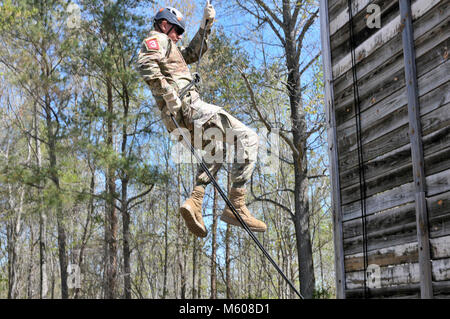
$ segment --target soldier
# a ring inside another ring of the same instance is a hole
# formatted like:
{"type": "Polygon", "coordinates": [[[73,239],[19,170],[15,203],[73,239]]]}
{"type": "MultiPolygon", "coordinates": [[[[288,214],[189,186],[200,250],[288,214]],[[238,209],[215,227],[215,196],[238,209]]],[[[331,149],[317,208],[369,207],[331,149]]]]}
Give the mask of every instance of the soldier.
{"type": "MultiPolygon", "coordinates": [[[[138,66],[141,74],[151,90],[161,114],[163,122],[169,132],[173,132],[176,128],[170,117],[172,114],[183,128],[188,128],[192,137],[194,129],[217,128],[224,134],[231,134],[237,137],[237,149],[236,154],[241,154],[241,161],[237,161],[236,155],[232,168],[232,187],[228,197],[242,218],[246,222],[250,229],[256,232],[264,232],[267,228],[264,222],[258,220],[252,216],[245,204],[245,184],[250,178],[255,166],[258,146],[258,135],[220,107],[202,101],[194,85],[180,101],[179,92],[192,81],[193,77],[187,65],[198,61],[207,49],[208,36],[214,21],[215,11],[212,5],[208,1],[205,7],[200,28],[187,47],[179,49],[176,45],[185,31],[185,22],[183,16],[177,9],[171,7],[161,8],[154,18],[154,28],[142,44],[138,59],[138,66]],[[201,49],[204,38],[203,49],[201,49]]],[[[184,219],[188,229],[198,237],[206,237],[207,233],[202,216],[202,203],[206,187],[211,181],[199,164],[196,179],[196,184],[191,195],[180,208],[180,213],[184,219]]],[[[233,225],[242,226],[230,209],[226,207],[221,216],[221,220],[233,225]]],[[[222,161],[214,161],[206,165],[214,177],[222,164],[222,161]]],[[[222,143],[215,141],[215,147],[219,150],[222,143]]]]}

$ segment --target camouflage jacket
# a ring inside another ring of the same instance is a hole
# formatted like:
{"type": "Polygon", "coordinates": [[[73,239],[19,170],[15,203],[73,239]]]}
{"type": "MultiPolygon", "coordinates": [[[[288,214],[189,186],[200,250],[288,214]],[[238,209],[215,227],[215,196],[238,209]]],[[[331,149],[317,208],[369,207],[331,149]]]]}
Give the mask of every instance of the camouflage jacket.
{"type": "MultiPolygon", "coordinates": [[[[198,61],[201,48],[201,44],[204,30],[199,28],[199,30],[186,48],[179,49],[176,45],[166,34],[153,30],[150,32],[148,37],[142,43],[138,58],[138,68],[145,81],[149,86],[159,108],[162,109],[165,104],[162,96],[174,89],[178,92],[192,81],[192,75],[187,65],[198,61]]],[[[210,30],[208,30],[204,37],[205,41],[203,45],[203,55],[207,50],[207,41],[210,30]]]]}

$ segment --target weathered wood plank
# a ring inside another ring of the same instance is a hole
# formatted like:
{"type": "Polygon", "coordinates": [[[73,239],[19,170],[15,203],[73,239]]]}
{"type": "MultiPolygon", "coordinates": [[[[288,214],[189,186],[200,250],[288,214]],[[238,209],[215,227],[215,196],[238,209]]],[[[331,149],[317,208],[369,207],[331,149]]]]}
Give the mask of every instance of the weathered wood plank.
{"type": "Polygon", "coordinates": [[[431,260],[432,266],[432,277],[433,281],[445,281],[450,280],[450,258],[445,259],[431,260]]]}
{"type": "Polygon", "coordinates": [[[341,12],[346,9],[348,5],[347,0],[329,0],[329,4],[328,8],[329,16],[330,21],[335,19],[339,14],[341,12]]]}
{"type": "MultiPolygon", "coordinates": [[[[419,273],[419,263],[408,263],[399,265],[380,267],[380,280],[381,288],[385,287],[419,283],[420,278],[419,273]]],[[[432,275],[433,281],[446,281],[450,279],[450,258],[445,259],[432,260],[432,275]]],[[[346,285],[347,289],[357,289],[363,287],[364,279],[364,275],[362,271],[346,272],[346,285]]]]}
{"type": "MultiPolygon", "coordinates": [[[[390,287],[386,287],[378,289],[370,289],[370,298],[412,298],[416,299],[420,297],[420,288],[419,284],[412,284],[408,285],[402,285],[390,287]]],[[[434,299],[438,299],[444,298],[446,299],[450,298],[450,281],[441,281],[437,282],[433,282],[434,299]]],[[[346,290],[347,298],[361,298],[363,295],[363,289],[354,289],[350,290],[346,290]]]]}
{"type": "MultiPolygon", "coordinates": [[[[406,124],[388,133],[365,144],[364,144],[362,149],[365,163],[372,160],[401,148],[409,143],[408,131],[408,127],[406,124]]],[[[449,105],[448,103],[422,117],[422,134],[426,136],[449,126],[450,118],[448,113],[449,109],[449,105]]],[[[340,155],[339,159],[341,172],[345,174],[354,167],[358,165],[357,157],[357,149],[340,155]]],[[[340,146],[337,147],[341,150],[340,146]]]]}
{"type": "MultiPolygon", "coordinates": [[[[440,9],[438,8],[433,10],[414,22],[414,33],[417,52],[416,53],[418,58],[420,57],[445,39],[449,38],[450,30],[449,26],[450,20],[450,16],[444,19],[434,11],[440,9]]],[[[366,58],[358,64],[357,70],[357,78],[362,79],[369,74],[378,71],[376,70],[403,53],[402,47],[397,44],[401,41],[401,35],[400,33],[380,48],[373,54],[366,58]]],[[[334,89],[336,94],[340,94],[344,90],[351,86],[353,81],[351,69],[342,76],[334,80],[334,89]]]]}
{"type": "MultiPolygon", "coordinates": [[[[362,136],[364,142],[369,142],[387,133],[386,130],[392,130],[406,123],[406,94],[404,90],[399,90],[381,102],[376,104],[363,112],[361,120],[361,125],[363,129],[362,136]],[[394,120],[389,120],[394,116],[394,120]],[[396,123],[402,121],[400,125],[396,123]]],[[[448,89],[450,77],[445,75],[445,70],[441,71],[438,69],[427,73],[419,78],[420,98],[421,106],[421,115],[424,115],[449,102],[449,96],[448,89]]],[[[343,151],[351,151],[356,149],[356,131],[354,117],[338,126],[339,141],[339,145],[343,151]]],[[[446,70],[450,71],[450,64],[449,62],[446,70]]],[[[442,65],[437,66],[442,68],[442,65]]]]}
{"type": "MultiPolygon", "coordinates": [[[[404,167],[411,164],[410,144],[408,144],[381,155],[365,163],[365,176],[367,181],[383,178],[384,175],[388,175],[395,171],[400,170],[404,167]]],[[[430,165],[435,162],[434,158],[439,155],[433,157],[433,153],[439,153],[446,152],[446,150],[450,145],[450,128],[442,128],[442,129],[427,135],[424,148],[426,160],[425,162],[426,168],[426,172],[431,172],[435,173],[446,168],[440,162],[438,166],[443,166],[438,170],[430,165]]],[[[347,188],[359,183],[359,166],[354,167],[341,173],[340,178],[340,182],[342,189],[347,188]]],[[[444,94],[450,97],[450,90],[444,94]]],[[[439,98],[443,97],[436,94],[435,97],[439,98]]],[[[450,89],[450,82],[446,87],[450,89]]],[[[440,89],[436,93],[442,92],[440,89]]],[[[446,158],[441,158],[445,162],[446,158]]]]}
{"type": "MultiPolygon", "coordinates": [[[[403,106],[400,110],[380,119],[377,123],[378,125],[366,128],[362,135],[365,142],[372,140],[377,136],[384,134],[387,134],[394,129],[409,122],[408,118],[406,116],[406,106],[403,106]]],[[[339,148],[341,150],[341,154],[348,150],[356,150],[356,134],[350,134],[350,132],[354,132],[354,126],[347,128],[344,134],[340,134],[340,136],[347,136],[340,139],[339,148]]],[[[398,175],[402,177],[391,176],[396,174],[391,170],[389,178],[391,187],[401,184],[404,176],[403,182],[408,182],[412,175],[408,176],[403,174],[398,175]]],[[[424,103],[428,100],[423,97],[420,102],[421,107],[420,110],[422,115],[431,111],[440,105],[440,103],[432,103],[434,104],[424,103]]],[[[359,185],[359,174],[355,174],[356,167],[355,167],[352,174],[354,177],[353,181],[354,187],[344,190],[351,196],[355,197],[360,196],[354,192],[359,185]]],[[[435,50],[439,52],[438,57],[441,57],[441,51],[450,44],[450,39],[442,44],[446,45],[435,50]]],[[[443,97],[447,99],[450,97],[450,91],[446,89],[438,102],[442,102],[443,97]]],[[[440,80],[447,80],[446,84],[449,84],[450,75],[447,74],[446,76],[437,78],[440,80]]],[[[364,115],[365,122],[368,122],[367,117],[373,116],[369,109],[364,115]]],[[[378,174],[377,179],[386,179],[383,174],[378,174]]],[[[345,168],[341,171],[343,176],[348,176],[345,168]]],[[[349,201],[344,194],[343,197],[343,202],[348,203],[349,201]]],[[[376,180],[372,180],[371,183],[376,185],[377,184],[376,180]]],[[[406,168],[404,167],[399,168],[404,172],[406,168]]],[[[372,194],[377,191],[374,188],[372,194]]],[[[445,111],[443,114],[445,118],[445,111]]]]}
{"type": "MultiPolygon", "coordinates": [[[[379,249],[368,251],[368,264],[374,264],[380,266],[389,266],[407,263],[414,263],[418,262],[418,246],[417,242],[410,242],[405,244],[395,245],[379,249]]],[[[450,236],[445,236],[432,239],[430,239],[431,257],[434,260],[446,258],[450,258],[450,236]]],[[[345,268],[347,272],[354,271],[362,271],[364,267],[363,253],[355,253],[357,254],[345,255],[345,268]]]]}
{"type": "Polygon", "coordinates": [[[449,223],[447,216],[450,212],[450,193],[444,193],[431,197],[427,199],[427,205],[429,210],[430,220],[430,238],[444,237],[448,235],[450,231],[449,223]]]}
{"type": "MultiPolygon", "coordinates": [[[[413,190],[413,183],[408,183],[375,195],[371,196],[366,199],[367,209],[367,215],[373,214],[377,212],[389,209],[394,207],[403,205],[414,201],[413,190]]],[[[427,176],[426,180],[427,184],[427,198],[450,190],[450,171],[447,170],[433,175],[427,176]]],[[[342,206],[343,216],[344,222],[361,216],[359,200],[358,201],[342,206]]]]}
{"type": "MultiPolygon", "coordinates": [[[[383,211],[367,216],[366,220],[367,240],[368,251],[386,248],[395,245],[403,244],[416,241],[416,231],[415,222],[414,203],[409,203],[404,205],[383,211]]],[[[448,236],[450,233],[450,193],[444,193],[426,199],[429,212],[430,238],[436,238],[448,236]]],[[[346,255],[362,252],[362,233],[361,218],[348,221],[343,224],[344,230],[344,250],[346,255]]]]}
{"type": "MultiPolygon", "coordinates": [[[[350,35],[348,21],[348,10],[346,10],[346,25],[338,30],[335,34],[331,36],[332,60],[333,65],[344,57],[350,50],[350,35]]],[[[366,8],[365,8],[357,14],[353,11],[354,14],[352,23],[353,31],[353,39],[354,43],[353,47],[357,47],[366,40],[379,31],[379,28],[369,28],[367,25],[367,19],[369,15],[366,8]]],[[[380,20],[383,26],[387,24],[398,16],[399,10],[398,0],[392,0],[388,1],[382,0],[376,0],[371,2],[371,4],[375,4],[380,6],[380,20]]]]}
{"type": "MultiPolygon", "coordinates": [[[[391,136],[389,140],[385,139],[390,145],[391,149],[386,152],[386,148],[381,152],[376,155],[376,150],[369,150],[369,154],[376,157],[369,160],[368,165],[373,161],[373,167],[381,173],[382,177],[377,179],[377,175],[374,171],[372,177],[365,176],[368,177],[368,188],[374,195],[369,197],[368,202],[368,206],[373,204],[368,211],[368,219],[377,217],[383,213],[377,213],[380,208],[384,210],[386,208],[396,212],[398,211],[397,205],[401,206],[409,213],[404,213],[401,217],[403,219],[401,224],[394,226],[391,224],[385,224],[389,228],[388,230],[380,228],[376,230],[373,226],[368,226],[373,228],[372,234],[374,239],[378,242],[377,245],[382,245],[383,236],[388,238],[383,240],[388,242],[384,244],[391,245],[397,241],[399,242],[409,238],[415,239],[415,218],[413,214],[414,204],[413,205],[414,196],[411,196],[411,192],[414,188],[414,184],[412,181],[412,173],[404,174],[410,169],[411,165],[406,153],[410,153],[410,149],[408,143],[402,145],[403,141],[408,139],[408,133],[406,129],[406,135],[402,129],[406,127],[408,122],[404,120],[405,116],[406,95],[405,94],[400,98],[391,92],[379,92],[382,98],[374,103],[369,103],[365,105],[367,113],[368,115],[371,110],[371,106],[374,105],[380,109],[384,106],[386,100],[391,100],[393,108],[389,108],[385,107],[383,115],[389,114],[388,118],[392,121],[389,124],[392,129],[388,128],[387,133],[400,135],[400,137],[391,136]],[[385,173],[381,166],[388,166],[391,172],[385,173]],[[398,152],[394,146],[396,142],[402,149],[398,152]],[[392,188],[385,192],[380,193],[386,186],[392,188]],[[388,160],[393,158],[396,158],[396,163],[388,160]],[[379,161],[383,156],[385,161],[380,161],[376,163],[377,158],[379,161]],[[404,223],[406,219],[412,219],[408,222],[404,223]],[[395,121],[396,116],[401,121],[395,121]],[[392,102],[395,98],[397,103],[392,102]],[[388,156],[389,152],[393,157],[388,156]],[[388,93],[384,97],[383,93],[388,93]],[[397,115],[392,118],[392,114],[397,115]],[[373,185],[369,184],[373,181],[373,185]]],[[[449,129],[450,125],[444,126],[440,126],[441,124],[446,122],[445,113],[440,113],[441,117],[437,116],[439,112],[427,114],[442,107],[441,111],[449,111],[443,107],[449,106],[448,97],[449,97],[448,88],[450,84],[448,80],[448,69],[444,70],[440,69],[438,72],[446,73],[447,77],[437,76],[434,71],[429,74],[428,80],[425,84],[429,89],[422,98],[426,97],[430,101],[434,101],[421,108],[422,115],[428,115],[428,117],[423,116],[422,123],[428,128],[428,132],[424,127],[425,134],[428,133],[427,138],[433,141],[430,145],[426,144],[424,152],[425,154],[425,166],[429,175],[427,178],[427,183],[431,183],[427,194],[429,196],[436,194],[433,198],[437,198],[441,196],[442,200],[433,202],[431,206],[429,200],[427,201],[430,211],[437,211],[439,205],[441,207],[446,205],[450,188],[450,173],[446,171],[448,170],[450,161],[447,158],[449,154],[449,149],[444,146],[447,145],[449,129]],[[432,73],[435,77],[436,81],[430,82],[430,80],[432,73]],[[436,88],[436,82],[441,81],[440,87],[436,88]],[[435,174],[436,170],[441,170],[439,173],[435,174]],[[438,101],[444,101],[440,105],[438,101]],[[447,81],[442,81],[443,77],[447,81]],[[427,111],[426,108],[432,109],[427,111]],[[443,141],[443,144],[438,144],[443,141]]],[[[423,54],[431,59],[424,59],[418,66],[424,74],[436,65],[436,58],[439,58],[435,52],[430,53],[430,51],[436,47],[436,43],[443,38],[437,35],[442,34],[444,29],[447,35],[445,39],[448,41],[448,28],[443,28],[444,25],[448,25],[448,14],[443,13],[442,10],[436,10],[435,7],[427,12],[425,11],[418,15],[423,17],[427,16],[434,21],[445,16],[447,20],[445,24],[441,22],[440,31],[429,31],[429,25],[427,33],[428,37],[424,36],[425,32],[418,36],[422,36],[423,43],[416,42],[417,53],[421,49],[423,54]],[[435,35],[430,38],[431,33],[435,35]],[[428,13],[425,16],[424,12],[428,13]]],[[[374,64],[364,64],[372,58],[378,62],[384,58],[374,58],[379,54],[378,50],[376,54],[369,54],[367,58],[360,62],[365,65],[363,70],[369,79],[369,76],[374,83],[380,81],[377,76],[383,80],[383,73],[390,72],[396,76],[395,70],[399,75],[403,71],[403,67],[399,61],[398,56],[394,56],[390,61],[391,65],[384,68],[380,65],[384,62],[380,62],[379,66],[380,66],[379,70],[370,70],[373,68],[374,64]]],[[[365,146],[372,148],[377,148],[380,146],[375,143],[369,144],[371,142],[382,142],[382,138],[387,128],[386,123],[382,123],[382,119],[374,112],[372,112],[372,117],[367,119],[368,123],[374,123],[374,126],[368,126],[367,135],[368,139],[365,142],[365,146]]],[[[376,255],[375,251],[369,252],[375,257],[371,257],[370,261],[376,261],[376,256],[383,261],[381,264],[389,265],[389,262],[394,260],[397,263],[403,263],[416,264],[417,258],[413,256],[417,253],[417,243],[416,245],[415,251],[408,255],[408,253],[398,256],[394,253],[392,256],[392,247],[383,247],[379,249],[386,249],[391,252],[391,255],[387,254],[382,254],[376,255]]],[[[353,218],[356,218],[356,212],[359,216],[359,203],[355,202],[351,203],[350,188],[346,189],[341,179],[340,183],[343,187],[344,192],[349,191],[348,203],[342,200],[343,205],[342,208],[344,216],[340,222],[343,223],[343,232],[346,233],[346,226],[350,223],[358,221],[356,219],[352,220],[351,214],[354,214],[353,218]],[[354,204],[355,208],[351,206],[354,204]]],[[[435,234],[443,235],[448,230],[450,230],[450,214],[443,214],[430,217],[430,231],[432,235],[435,234]]],[[[349,72],[347,72],[342,76],[334,81],[335,89],[342,83],[343,91],[351,85],[351,78],[346,77],[349,72]]],[[[330,0],[330,9],[332,5],[336,8],[340,6],[345,10],[346,4],[347,1],[339,0],[330,0]]],[[[437,275],[442,275],[442,268],[444,272],[448,272],[445,262],[443,267],[439,262],[433,266],[433,271],[438,271],[437,275]]],[[[348,138],[349,134],[345,134],[347,138],[344,143],[348,142],[350,153],[346,154],[350,157],[351,151],[356,151],[356,148],[350,149],[354,144],[350,140],[355,137],[348,138]]],[[[330,150],[337,150],[338,146],[341,153],[341,144],[335,142],[330,144],[330,150]]],[[[388,41],[391,50],[395,50],[395,42],[388,41]]],[[[410,285],[415,285],[416,290],[411,292],[410,296],[413,295],[418,296],[417,291],[418,285],[413,284],[410,285]]],[[[354,241],[352,248],[353,249],[358,246],[357,238],[352,238],[354,241]]],[[[445,48],[449,45],[447,43],[440,42],[440,48],[445,48]]],[[[387,46],[381,43],[377,43],[379,48],[383,48],[387,46]]],[[[336,124],[334,124],[334,127],[329,127],[328,132],[335,130],[336,124]]],[[[329,76],[328,82],[333,84],[333,77],[329,76]]],[[[349,166],[350,170],[354,171],[353,174],[357,173],[354,165],[353,168],[349,166]]],[[[348,180],[350,184],[345,186],[351,186],[353,182],[350,176],[348,180]]],[[[423,4],[423,0],[416,0],[416,6],[419,2],[423,4]]],[[[441,280],[442,278],[438,276],[432,279],[441,280]]],[[[400,91],[402,87],[400,84],[396,89],[400,91]]],[[[349,129],[350,126],[346,128],[339,126],[339,129],[349,129]]],[[[342,158],[336,158],[337,163],[340,159],[342,163],[342,158]]],[[[397,54],[401,56],[401,50],[399,50],[397,54]]],[[[414,32],[416,36],[418,33],[415,28],[414,32]]],[[[343,104],[339,104],[338,107],[346,106],[343,104]]],[[[401,214],[397,214],[397,219],[399,219],[401,214]]],[[[346,248],[344,253],[348,254],[348,250],[346,248]]],[[[393,297],[403,296],[393,294],[393,297]]],[[[368,103],[367,99],[365,99],[363,103],[368,103]]],[[[424,22],[423,29],[427,28],[424,22]]],[[[356,236],[352,237],[360,237],[360,233],[356,236]]],[[[389,290],[389,288],[383,287],[383,289],[389,290]]],[[[343,165],[340,162],[341,166],[341,173],[343,165]]],[[[397,81],[401,78],[398,75],[397,81]]],[[[405,83],[404,78],[403,80],[403,87],[405,83]]],[[[352,102],[350,98],[349,103],[350,105],[352,102]]],[[[384,218],[386,223],[388,218],[384,218]]],[[[386,277],[388,282],[390,277],[386,277]]],[[[332,93],[333,86],[331,86],[331,91],[332,93]]],[[[443,237],[438,237],[434,236],[438,239],[443,237]]],[[[401,286],[406,287],[405,285],[400,284],[401,286]]],[[[330,39],[329,33],[327,38],[330,39]]],[[[334,131],[335,137],[337,132],[334,131]]],[[[442,7],[442,3],[438,4],[442,7]]],[[[331,12],[329,12],[329,16],[331,16],[331,12]]],[[[329,124],[330,120],[326,120],[329,124]]],[[[339,134],[344,131],[342,131],[337,133],[339,134]]],[[[386,73],[385,75],[384,79],[386,79],[386,73]]],[[[393,278],[394,281],[398,279],[393,278]]],[[[378,92],[375,87],[375,91],[378,92]]],[[[341,17],[343,17],[341,12],[341,17]]],[[[422,99],[420,103],[422,104],[422,99]]]]}
{"type": "MultiPolygon", "coordinates": [[[[355,55],[357,58],[357,62],[362,60],[374,52],[380,47],[394,37],[403,28],[400,19],[400,15],[386,25],[366,41],[356,48],[355,55]]],[[[417,0],[412,7],[412,13],[413,19],[417,19],[432,9],[435,5],[439,4],[440,0],[417,0]]],[[[348,54],[333,66],[333,78],[337,78],[351,68],[351,54],[348,54]]]]}
{"type": "Polygon", "coordinates": [[[450,281],[441,281],[437,282],[433,282],[433,286],[434,296],[435,299],[449,299],[450,297],[450,281]]]}
{"type": "MultiPolygon", "coordinates": [[[[399,167],[392,166],[387,168],[394,168],[387,172],[383,172],[373,178],[366,178],[366,195],[371,196],[375,194],[413,181],[412,164],[409,160],[407,164],[399,167]]],[[[427,169],[427,174],[434,174],[450,168],[450,148],[446,148],[425,157],[425,166],[427,169]]],[[[359,199],[359,184],[354,184],[351,186],[341,189],[342,203],[348,203],[359,199]]]]}
{"type": "Polygon", "coordinates": [[[442,236],[444,237],[430,238],[431,254],[431,258],[434,259],[450,258],[450,236],[442,236]]]}
{"type": "MultiPolygon", "coordinates": [[[[332,36],[341,28],[348,23],[349,19],[349,9],[347,5],[344,11],[343,9],[335,18],[330,21],[330,35],[332,36]]],[[[359,0],[355,1],[352,1],[352,12],[355,20],[355,18],[362,13],[362,9],[366,9],[367,5],[371,3],[373,1],[369,0],[359,0]]],[[[374,3],[378,4],[380,2],[378,1],[374,1],[374,3]]]]}
{"type": "MultiPolygon", "coordinates": [[[[444,166],[441,166],[443,162],[444,161],[440,161],[441,157],[436,157],[436,165],[433,165],[433,163],[429,163],[432,169],[429,170],[429,173],[438,173],[443,171],[442,168],[444,166]]],[[[447,148],[445,154],[448,154],[445,158],[445,166],[446,170],[450,170],[450,148],[447,148]]],[[[393,183],[388,183],[386,178],[386,180],[384,183],[388,185],[386,185],[386,189],[387,189],[393,185],[395,185],[395,181],[391,182],[393,183]]],[[[379,190],[383,190],[382,185],[380,186],[373,186],[374,189],[379,190]]],[[[373,191],[371,186],[368,189],[369,191],[370,196],[372,192],[373,191]]],[[[395,175],[397,174],[393,174],[394,177],[391,178],[396,179],[395,175]]],[[[410,175],[410,182],[412,182],[412,178],[410,175]]],[[[411,166],[408,166],[409,169],[411,169],[411,166]]],[[[398,184],[403,186],[403,183],[398,184]]],[[[435,155],[436,153],[432,154],[435,155]]]]}
{"type": "MultiPolygon", "coordinates": [[[[391,99],[397,95],[402,95],[405,84],[403,56],[399,54],[396,58],[374,72],[363,78],[358,80],[359,88],[360,106],[364,116],[366,111],[371,108],[385,103],[385,101],[391,99]]],[[[448,47],[450,43],[450,38],[441,40],[443,41],[436,46],[417,59],[417,65],[421,66],[418,74],[419,78],[423,76],[437,68],[448,68],[448,52],[448,47]],[[447,66],[442,66],[443,62],[447,66]]],[[[337,105],[337,124],[340,130],[341,124],[345,121],[351,121],[354,107],[353,90],[351,86],[335,97],[335,105],[337,105]]],[[[427,89],[431,90],[435,88],[432,84],[427,84],[427,89]]],[[[441,74],[445,80],[448,76],[441,74]]],[[[423,90],[422,91],[420,95],[423,95],[423,90]]]]}
{"type": "MultiPolygon", "coordinates": [[[[368,252],[368,265],[374,264],[380,266],[385,266],[402,264],[407,263],[416,263],[418,260],[418,253],[417,242],[400,245],[395,245],[390,247],[368,252]]],[[[347,255],[345,258],[345,268],[347,272],[356,271],[362,271],[364,268],[364,261],[362,252],[357,254],[347,255]]]]}
{"type": "MultiPolygon", "coordinates": [[[[415,222],[410,222],[403,224],[391,225],[384,230],[374,231],[367,236],[367,246],[369,251],[373,251],[393,246],[417,241],[417,232],[415,222]]],[[[442,236],[448,236],[450,233],[450,214],[449,213],[431,218],[429,222],[433,224],[430,230],[430,238],[438,238],[442,236]]],[[[344,239],[344,251],[346,255],[350,255],[362,252],[363,248],[363,240],[362,236],[356,236],[350,238],[344,239]]],[[[414,207],[413,207],[410,214],[405,216],[409,219],[414,219],[414,207]]]]}
{"type": "MultiPolygon", "coordinates": [[[[390,287],[385,287],[377,289],[370,289],[369,294],[369,298],[388,298],[392,299],[403,298],[415,298],[413,299],[419,298],[420,294],[420,288],[419,284],[410,284],[408,285],[401,285],[390,287]]],[[[360,289],[350,289],[346,290],[346,293],[349,298],[362,298],[363,294],[363,289],[359,288],[360,289]]]]}
{"type": "MultiPolygon", "coordinates": [[[[392,267],[380,267],[380,283],[382,285],[378,288],[401,285],[419,283],[419,267],[418,263],[410,263],[408,264],[397,265],[392,267]]],[[[364,283],[364,276],[363,271],[358,271],[354,272],[350,272],[346,273],[346,285],[347,289],[353,289],[362,288],[364,283]]]]}
{"type": "MultiPolygon", "coordinates": [[[[374,233],[379,232],[381,233],[380,237],[390,242],[393,240],[388,236],[395,231],[391,228],[396,228],[400,225],[414,223],[415,220],[413,211],[415,206],[411,203],[407,204],[373,214],[366,217],[366,228],[368,236],[373,236],[374,233]]],[[[344,223],[344,240],[353,240],[362,236],[362,232],[361,219],[359,218],[348,221],[344,223]]],[[[369,242],[374,242],[373,237],[371,237],[369,242]]],[[[347,252],[348,255],[354,252],[347,252]]],[[[361,251],[357,249],[356,252],[361,251]]]]}
{"type": "MultiPolygon", "coordinates": [[[[410,232],[409,228],[414,229],[415,218],[414,217],[414,206],[411,202],[404,205],[376,213],[371,215],[366,218],[367,232],[371,250],[376,249],[385,248],[385,243],[399,244],[414,241],[406,239],[406,234],[410,232]],[[396,237],[404,241],[396,243],[396,237]]],[[[448,224],[450,219],[449,194],[443,194],[427,199],[428,206],[433,205],[437,211],[430,209],[432,213],[430,217],[430,229],[434,237],[440,237],[445,235],[442,231],[446,231],[450,233],[450,230],[445,230],[444,222],[448,224]]],[[[346,245],[346,254],[350,254],[354,251],[358,252],[362,249],[359,245],[362,239],[361,226],[361,219],[355,219],[344,223],[344,238],[346,245]]],[[[414,231],[409,239],[414,239],[414,231]]]]}
{"type": "MultiPolygon", "coordinates": [[[[416,225],[413,221],[409,223],[391,226],[385,230],[376,231],[367,236],[367,246],[369,251],[373,251],[407,243],[417,242],[417,234],[416,225]]],[[[450,228],[450,214],[447,214],[429,219],[433,224],[432,230],[430,230],[430,238],[441,238],[439,237],[435,237],[435,234],[443,235],[444,234],[448,236],[450,233],[449,226],[450,228]]],[[[350,255],[362,252],[363,248],[363,240],[362,236],[358,236],[350,238],[344,240],[344,253],[350,255]]],[[[414,212],[413,208],[409,217],[409,219],[413,219],[411,216],[414,212]]]]}
{"type": "Polygon", "coordinates": [[[440,173],[433,175],[429,176],[428,175],[426,179],[427,183],[427,197],[431,196],[446,192],[450,189],[450,171],[448,170],[447,170],[440,173]]]}
{"type": "MultiPolygon", "coordinates": [[[[383,136],[367,144],[363,148],[363,154],[367,161],[371,161],[385,154],[408,145],[409,137],[408,125],[404,125],[389,134],[383,136]]],[[[408,162],[406,166],[396,167],[391,166],[387,167],[385,172],[380,168],[381,174],[371,179],[366,179],[367,188],[366,192],[368,196],[372,195],[382,190],[388,189],[388,186],[400,185],[411,180],[412,174],[407,172],[407,166],[411,164],[408,162]],[[387,183],[383,185],[379,184],[387,183]]],[[[447,104],[429,113],[422,118],[423,135],[429,140],[428,135],[433,133],[442,129],[445,132],[450,125],[450,104],[447,104]]],[[[358,186],[359,186],[358,179],[355,179],[351,185],[341,189],[341,198],[344,205],[359,199],[358,186]]],[[[432,163],[441,166],[443,163],[442,169],[446,169],[448,164],[446,158],[447,150],[444,149],[427,157],[428,165],[432,163]]],[[[357,164],[355,159],[350,157],[348,154],[354,155],[355,151],[347,154],[340,159],[342,175],[347,174],[346,167],[355,167],[348,164],[357,164]]],[[[352,171],[354,175],[359,172],[352,171]]]]}
{"type": "MultiPolygon", "coordinates": [[[[363,112],[361,118],[361,122],[363,143],[366,143],[401,126],[409,121],[406,115],[406,94],[405,90],[398,90],[379,103],[375,103],[363,112]]],[[[450,80],[450,75],[446,75],[442,73],[431,72],[437,67],[441,67],[442,63],[445,62],[446,48],[450,47],[450,37],[429,51],[425,59],[419,59],[418,62],[422,71],[424,71],[424,64],[432,61],[432,64],[427,64],[426,72],[421,72],[420,76],[424,74],[429,75],[419,79],[420,93],[421,116],[428,113],[440,106],[449,102],[449,98],[450,94],[448,88],[450,80]]],[[[354,117],[349,119],[338,127],[339,140],[338,138],[340,149],[345,152],[356,149],[356,129],[354,117]]],[[[369,93],[367,98],[372,98],[369,93]]],[[[404,66],[402,64],[399,70],[404,66]]]]}

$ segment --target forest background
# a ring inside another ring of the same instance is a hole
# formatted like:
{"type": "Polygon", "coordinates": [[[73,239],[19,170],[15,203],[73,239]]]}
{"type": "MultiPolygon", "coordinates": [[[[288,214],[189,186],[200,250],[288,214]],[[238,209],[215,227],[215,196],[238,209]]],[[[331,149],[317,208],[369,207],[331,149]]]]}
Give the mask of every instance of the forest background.
{"type": "MultiPolygon", "coordinates": [[[[136,58],[142,41],[151,28],[152,17],[160,7],[171,6],[178,8],[186,16],[187,30],[182,42],[185,46],[198,30],[205,1],[80,0],[74,1],[3,0],[0,7],[0,298],[296,298],[294,294],[242,228],[227,225],[218,219],[225,204],[211,185],[206,190],[203,213],[209,235],[202,240],[189,234],[177,209],[191,191],[196,167],[191,163],[177,163],[173,156],[174,144],[162,123],[150,92],[136,70],[136,58]]],[[[307,298],[331,298],[335,296],[333,239],[323,102],[323,83],[317,0],[233,0],[213,2],[217,13],[207,52],[198,70],[203,79],[201,93],[205,101],[221,106],[259,133],[261,149],[271,150],[276,169],[267,170],[261,157],[248,186],[247,204],[254,215],[268,224],[268,232],[256,235],[283,271],[307,298]]],[[[218,175],[218,182],[226,191],[229,187],[229,164],[218,175]]]]}

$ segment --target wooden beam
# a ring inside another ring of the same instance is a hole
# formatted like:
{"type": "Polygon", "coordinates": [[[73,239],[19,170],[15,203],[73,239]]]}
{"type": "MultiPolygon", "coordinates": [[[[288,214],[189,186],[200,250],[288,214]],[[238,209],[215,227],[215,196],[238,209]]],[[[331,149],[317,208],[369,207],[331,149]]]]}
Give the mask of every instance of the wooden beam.
{"type": "Polygon", "coordinates": [[[330,35],[328,16],[328,0],[320,0],[320,20],[321,30],[322,52],[322,57],[324,68],[325,94],[325,110],[327,122],[328,149],[330,161],[330,170],[332,186],[333,217],[334,235],[335,261],[336,285],[336,297],[340,299],[345,299],[345,273],[344,262],[343,239],[343,225],[340,193],[339,170],[337,143],[336,123],[334,101],[332,69],[331,58],[330,35]]]}
{"type": "Polygon", "coordinates": [[[402,39],[404,55],[405,73],[408,103],[409,131],[413,169],[413,174],[415,189],[415,202],[416,212],[417,234],[419,249],[419,266],[420,278],[421,298],[425,299],[429,299],[433,298],[432,276],[428,222],[428,215],[425,196],[426,188],[426,183],[424,169],[424,160],[422,140],[422,132],[421,128],[418,92],[418,86],[415,57],[414,41],[412,19],[411,0],[399,0],[400,6],[400,14],[402,30],[402,39]]]}

